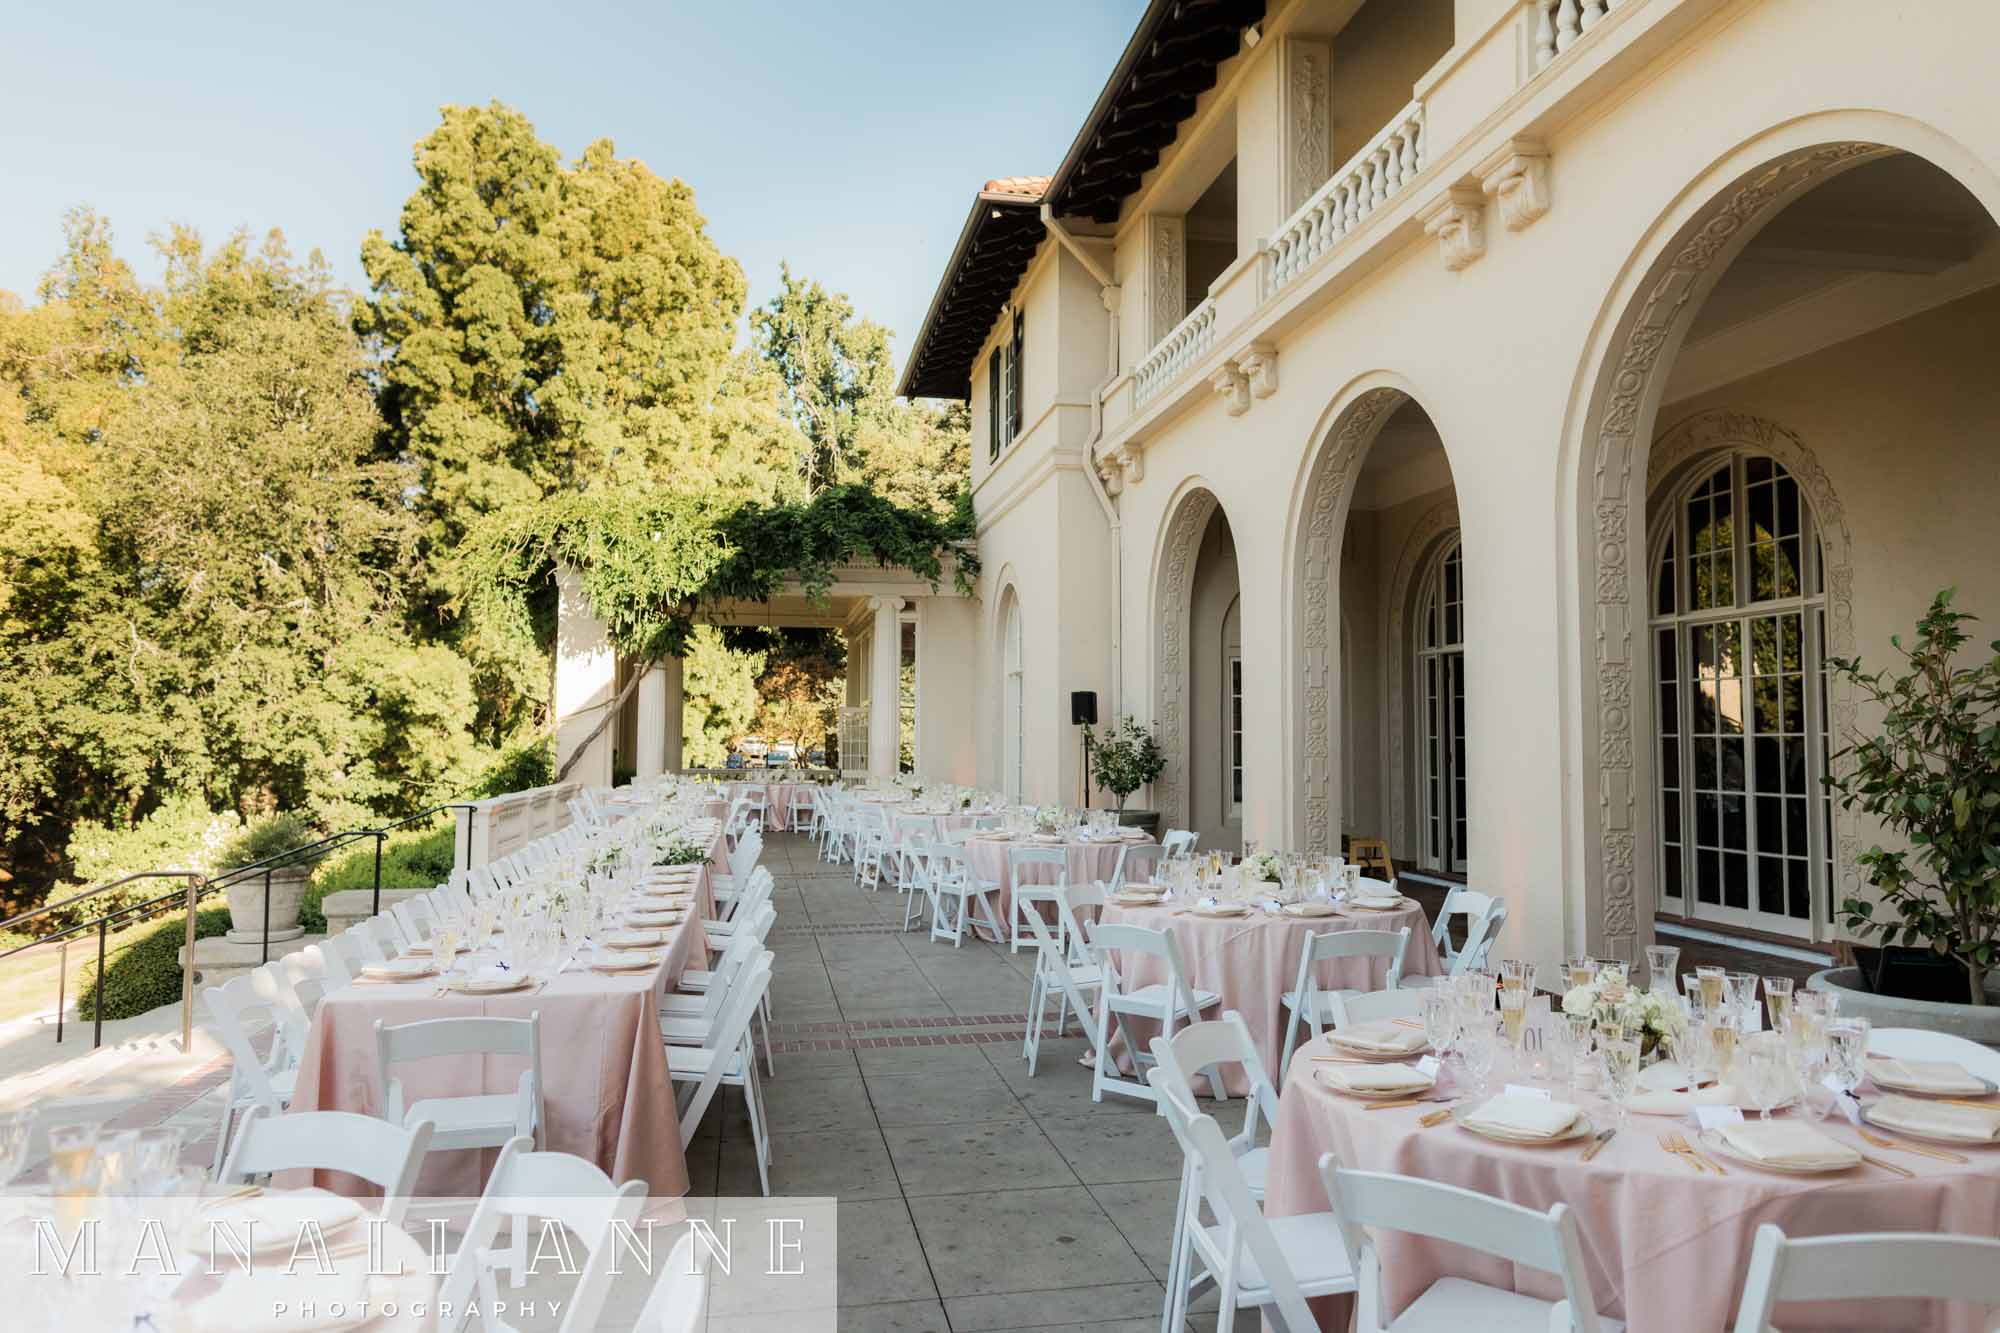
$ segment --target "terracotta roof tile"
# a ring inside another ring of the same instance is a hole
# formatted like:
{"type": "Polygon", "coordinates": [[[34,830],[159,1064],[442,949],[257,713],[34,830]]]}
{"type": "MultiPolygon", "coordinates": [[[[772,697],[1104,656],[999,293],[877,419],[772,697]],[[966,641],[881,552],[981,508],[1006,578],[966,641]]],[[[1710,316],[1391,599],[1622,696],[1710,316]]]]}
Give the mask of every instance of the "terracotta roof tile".
{"type": "Polygon", "coordinates": [[[1038,199],[1045,193],[1052,178],[1046,175],[1034,176],[1018,176],[990,179],[984,185],[982,193],[1018,195],[1038,199]]]}

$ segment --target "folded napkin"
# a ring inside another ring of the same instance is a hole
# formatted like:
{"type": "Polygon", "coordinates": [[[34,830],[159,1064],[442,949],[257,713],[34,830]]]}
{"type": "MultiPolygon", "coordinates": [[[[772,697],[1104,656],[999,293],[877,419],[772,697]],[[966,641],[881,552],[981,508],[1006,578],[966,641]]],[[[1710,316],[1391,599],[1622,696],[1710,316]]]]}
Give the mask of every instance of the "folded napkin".
{"type": "Polygon", "coordinates": [[[333,1239],[337,1232],[361,1219],[364,1209],[354,1200],[315,1188],[296,1191],[276,1191],[248,1197],[218,1200],[197,1209],[190,1232],[204,1246],[212,1223],[225,1228],[238,1243],[247,1240],[253,1250],[281,1249],[289,1253],[303,1225],[316,1224],[331,1249],[345,1242],[333,1239]]]}
{"type": "Polygon", "coordinates": [[[361,977],[373,981],[404,981],[425,978],[436,974],[437,968],[431,960],[420,958],[404,958],[382,963],[367,963],[361,969],[361,977]]]}
{"type": "Polygon", "coordinates": [[[1871,1057],[1867,1061],[1868,1074],[1878,1085],[1898,1087],[1938,1095],[1961,1096],[1982,1095],[1988,1091],[1986,1081],[1972,1075],[1957,1062],[1871,1057]]]}
{"type": "Polygon", "coordinates": [[[523,973],[502,971],[497,968],[485,968],[470,976],[457,979],[453,984],[453,989],[469,994],[500,993],[516,989],[526,985],[530,979],[523,973]]]}
{"type": "MultiPolygon", "coordinates": [[[[409,943],[402,950],[404,957],[427,957],[433,954],[435,950],[434,943],[428,940],[409,943]]],[[[461,954],[470,951],[470,945],[462,941],[456,945],[456,952],[461,954]]]]}
{"type": "Polygon", "coordinates": [[[1646,1089],[1633,1094],[1626,1105],[1633,1114],[1675,1116],[1689,1114],[1695,1106],[1743,1106],[1749,1103],[1742,1090],[1732,1085],[1718,1084],[1695,1091],[1669,1088],[1646,1089]]]}
{"type": "Polygon", "coordinates": [[[1370,1052],[1386,1054],[1410,1054],[1422,1049],[1429,1043],[1422,1029],[1406,1027],[1391,1020],[1379,1020],[1343,1028],[1329,1035],[1329,1040],[1335,1044],[1370,1052]]]}
{"type": "Polygon", "coordinates": [[[372,1294],[386,1284],[368,1275],[366,1254],[352,1256],[351,1271],[322,1274],[309,1253],[294,1273],[287,1274],[282,1266],[262,1268],[246,1276],[232,1269],[220,1290],[174,1313],[172,1328],[190,1333],[326,1333],[358,1327],[381,1317],[380,1303],[372,1294]]]}
{"type": "Polygon", "coordinates": [[[1372,1065],[1322,1065],[1316,1071],[1316,1076],[1322,1084],[1343,1092],[1366,1095],[1394,1093],[1414,1093],[1428,1090],[1435,1086],[1434,1079],[1409,1065],[1388,1063],[1372,1065]]]}
{"type": "Polygon", "coordinates": [[[686,917],[687,913],[683,911],[628,911],[625,916],[625,924],[637,927],[660,927],[680,924],[686,917]]]}
{"type": "Polygon", "coordinates": [[[1870,1123],[1915,1134],[1946,1138],[2000,1142],[2000,1104],[1990,1108],[1939,1102],[1889,1093],[1871,1104],[1866,1111],[1870,1123]]]}
{"type": "Polygon", "coordinates": [[[1027,840],[1034,843],[1046,845],[1053,845],[1060,844],[1062,840],[1059,836],[1052,834],[1036,833],[1029,835],[1027,840]]]}
{"type": "Polygon", "coordinates": [[[1282,909],[1286,914],[1303,917],[1320,917],[1334,914],[1337,910],[1332,903],[1321,900],[1305,900],[1285,905],[1282,909]]]}
{"type": "Polygon", "coordinates": [[[635,972],[649,969],[659,962],[661,955],[657,953],[622,952],[615,950],[607,950],[591,956],[588,965],[591,970],[603,972],[635,972]]]}
{"type": "Polygon", "coordinates": [[[1576,1105],[1556,1100],[1545,1100],[1513,1094],[1501,1094],[1493,1097],[1463,1119],[1469,1127],[1501,1135],[1522,1138],[1551,1139],[1561,1136],[1574,1125],[1580,1112],[1576,1105]]]}
{"type": "Polygon", "coordinates": [[[1798,1120],[1747,1120],[1721,1126],[1714,1130],[1733,1151],[1750,1160],[1787,1168],[1836,1170],[1858,1164],[1861,1157],[1858,1151],[1833,1139],[1813,1126],[1798,1120]]]}
{"type": "Polygon", "coordinates": [[[666,936],[664,932],[659,930],[631,930],[611,933],[603,938],[602,943],[609,948],[625,949],[646,948],[657,946],[665,942],[666,936]]]}
{"type": "Polygon", "coordinates": [[[1198,902],[1192,905],[1191,910],[1203,915],[1222,917],[1230,917],[1247,914],[1250,909],[1248,904],[1240,902],[1224,902],[1210,899],[1198,902]]]}
{"type": "Polygon", "coordinates": [[[1405,900],[1397,893],[1383,894],[1360,891],[1349,894],[1348,901],[1353,905],[1372,908],[1393,908],[1401,906],[1405,900]]]}

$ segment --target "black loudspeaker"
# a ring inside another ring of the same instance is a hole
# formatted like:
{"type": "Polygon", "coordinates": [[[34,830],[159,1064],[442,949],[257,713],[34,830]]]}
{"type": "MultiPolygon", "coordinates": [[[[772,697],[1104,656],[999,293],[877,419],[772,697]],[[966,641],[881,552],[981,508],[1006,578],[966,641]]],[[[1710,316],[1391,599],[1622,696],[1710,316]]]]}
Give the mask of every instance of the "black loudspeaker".
{"type": "Polygon", "coordinates": [[[1097,721],[1097,697],[1095,691],[1077,691],[1071,693],[1071,725],[1095,725],[1097,721]]]}

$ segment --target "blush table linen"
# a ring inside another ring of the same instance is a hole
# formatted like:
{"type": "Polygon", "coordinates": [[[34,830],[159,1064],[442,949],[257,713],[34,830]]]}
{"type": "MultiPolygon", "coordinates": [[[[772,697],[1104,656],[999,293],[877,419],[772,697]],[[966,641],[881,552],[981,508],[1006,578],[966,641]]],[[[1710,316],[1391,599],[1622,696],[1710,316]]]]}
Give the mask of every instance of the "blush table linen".
{"type": "MultiPolygon", "coordinates": [[[[1331,1151],[1343,1166],[1419,1177],[1474,1190],[1543,1212],[1559,1201],[1575,1209],[1585,1263],[1600,1313],[1624,1319],[1631,1333],[1678,1333],[1727,1329],[1743,1285],[1756,1228],[1769,1221],[1793,1237],[1876,1231],[1945,1232],[1990,1237],[2000,1233],[2000,1148],[1962,1148],[1967,1165],[1863,1145],[1844,1122],[1827,1124],[1831,1136],[1916,1173],[1910,1181],[1870,1165],[1831,1175],[1783,1175],[1722,1158],[1728,1175],[1697,1174],[1659,1146],[1660,1135],[1677,1131],[1694,1141],[1691,1119],[1634,1115],[1590,1163],[1579,1159],[1583,1143],[1531,1148],[1500,1144],[1448,1123],[1425,1130],[1417,1122],[1433,1105],[1373,1111],[1314,1082],[1312,1061],[1299,1059],[1284,1084],[1271,1142],[1267,1213],[1275,1218],[1328,1208],[1316,1169],[1320,1154],[1331,1151]]],[[[1400,1310],[1439,1277],[1458,1276],[1552,1300],[1562,1298],[1555,1278],[1474,1252],[1401,1233],[1377,1232],[1389,1310],[1400,1310]]],[[[1972,1333],[1987,1326],[1973,1311],[1936,1302],[1781,1305],[1776,1323],[1786,1330],[1884,1328],[1972,1333]]],[[[1348,1328],[1350,1299],[1337,1296],[1312,1303],[1324,1329],[1348,1328]]],[[[1587,1096],[1584,1109],[1601,1128],[1612,1123],[1604,1104],[1587,1096]]],[[[1502,1071],[1490,1081],[1495,1090],[1508,1078],[1502,1071]]]]}
{"type": "MultiPolygon", "coordinates": [[[[1058,843],[1039,843],[1024,837],[1001,839],[973,837],[965,843],[967,865],[974,879],[999,884],[995,905],[998,922],[1012,931],[1014,883],[1008,853],[1015,847],[1061,847],[1068,855],[1067,876],[1070,884],[1110,880],[1117,867],[1122,849],[1145,850],[1153,859],[1159,856],[1158,844],[1149,840],[1069,840],[1058,843]]],[[[1031,886],[1056,883],[1053,867],[1033,866],[1025,869],[1026,883],[1031,886]]]]}
{"type": "MultiPolygon", "coordinates": [[[[1294,983],[1307,936],[1331,931],[1411,929],[1403,970],[1404,976],[1436,976],[1445,971],[1421,908],[1413,902],[1396,912],[1349,911],[1309,918],[1253,910],[1235,918],[1202,916],[1171,905],[1127,906],[1112,902],[1100,909],[1099,920],[1167,931],[1174,935],[1190,989],[1216,992],[1221,1001],[1205,1015],[1211,1019],[1232,1008],[1243,1016],[1269,1076],[1282,1086],[1283,1074],[1279,1067],[1288,1013],[1280,998],[1294,983]]],[[[1327,989],[1379,990],[1388,978],[1384,960],[1349,958],[1325,960],[1316,966],[1317,983],[1327,989]]],[[[1122,987],[1132,989],[1167,980],[1166,962],[1153,956],[1122,953],[1117,958],[1122,987]]],[[[1136,1041],[1148,1041],[1160,1031],[1157,1024],[1127,1018],[1124,1027],[1136,1041]]],[[[1249,1084],[1240,1066],[1231,1066],[1224,1077],[1226,1090],[1233,1095],[1247,1094],[1249,1084]]],[[[1128,1071],[1130,1064],[1115,1037],[1113,1054],[1128,1071]]],[[[1311,1035],[1302,1027],[1301,1044],[1311,1035]]]]}
{"type": "MultiPolygon", "coordinates": [[[[436,979],[387,984],[359,982],[325,996],[312,1022],[292,1102],[294,1111],[341,1110],[379,1117],[384,1112],[373,1025],[378,1020],[390,1025],[447,1017],[489,1016],[523,1018],[539,1011],[546,1148],[584,1157],[618,1181],[644,1180],[653,1198],[685,1195],[689,1180],[657,1015],[661,998],[687,969],[706,965],[705,935],[699,910],[672,929],[662,960],[650,973],[600,974],[577,965],[536,989],[492,996],[436,995],[436,979]]],[[[512,1093],[525,1066],[522,1060],[493,1057],[449,1057],[398,1065],[407,1104],[433,1097],[512,1093]]],[[[498,1149],[440,1152],[429,1155],[417,1185],[420,1196],[475,1196],[480,1193],[498,1149]]],[[[370,1192],[362,1182],[322,1173],[316,1183],[350,1195],[370,1192]]],[[[697,903],[709,900],[705,875],[697,903]]]]}

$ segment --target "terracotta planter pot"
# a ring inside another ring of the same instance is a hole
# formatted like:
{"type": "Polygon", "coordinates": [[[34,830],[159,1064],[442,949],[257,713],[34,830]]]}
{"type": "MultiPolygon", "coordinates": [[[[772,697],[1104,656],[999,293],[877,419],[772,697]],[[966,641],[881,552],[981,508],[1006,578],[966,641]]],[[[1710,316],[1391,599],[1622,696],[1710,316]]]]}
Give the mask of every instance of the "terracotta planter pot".
{"type": "MultiPolygon", "coordinates": [[[[294,939],[305,934],[299,922],[304,892],[311,877],[310,866],[286,866],[269,871],[269,941],[276,942],[294,939]]],[[[226,938],[239,943],[261,943],[265,938],[265,875],[255,874],[231,883],[225,890],[231,917],[231,928],[226,938]]]]}

